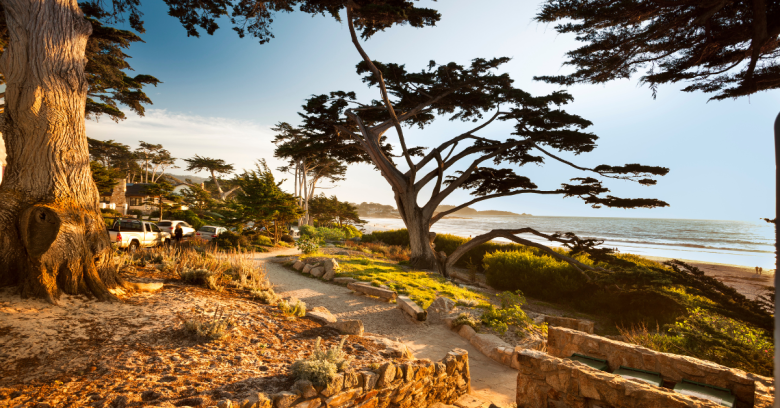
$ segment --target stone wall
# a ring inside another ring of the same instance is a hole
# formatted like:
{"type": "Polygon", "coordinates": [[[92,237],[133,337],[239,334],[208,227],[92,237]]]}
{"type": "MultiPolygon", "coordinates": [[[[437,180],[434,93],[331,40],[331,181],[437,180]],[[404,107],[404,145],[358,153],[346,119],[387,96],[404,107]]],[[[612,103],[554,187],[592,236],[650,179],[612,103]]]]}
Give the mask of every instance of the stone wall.
{"type": "Polygon", "coordinates": [[[470,380],[468,351],[454,348],[441,362],[433,362],[429,360],[414,360],[402,364],[386,363],[376,370],[352,371],[338,374],[328,387],[314,387],[307,381],[297,381],[291,390],[267,396],[261,393],[253,400],[241,402],[240,407],[261,408],[315,408],[323,407],[334,408],[346,407],[363,408],[426,408],[438,402],[449,404],[470,391],[470,380]]]}
{"type": "Polygon", "coordinates": [[[522,350],[515,356],[519,364],[516,402],[518,408],[562,408],[566,407],[589,408],[649,408],[653,407],[676,408],[716,408],[721,406],[710,401],[685,396],[668,389],[633,381],[602,371],[591,368],[576,362],[551,356],[543,352],[532,350],[522,350]]]}
{"type": "MultiPolygon", "coordinates": [[[[650,371],[659,372],[667,385],[680,382],[683,378],[729,389],[736,395],[738,407],[747,407],[760,406],[759,401],[766,397],[761,393],[767,388],[760,384],[771,384],[771,379],[713,363],[685,356],[659,352],[628,343],[608,339],[574,330],[557,327],[550,327],[548,333],[547,352],[554,357],[565,358],[577,353],[607,360],[610,372],[622,366],[650,371]]],[[[661,388],[651,387],[657,390],[661,388]]]]}

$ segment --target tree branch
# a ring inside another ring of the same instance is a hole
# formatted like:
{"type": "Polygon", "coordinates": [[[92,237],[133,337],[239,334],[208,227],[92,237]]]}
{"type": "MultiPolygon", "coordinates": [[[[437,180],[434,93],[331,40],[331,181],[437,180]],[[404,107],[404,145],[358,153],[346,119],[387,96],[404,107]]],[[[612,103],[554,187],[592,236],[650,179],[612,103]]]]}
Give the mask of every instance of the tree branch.
{"type": "Polygon", "coordinates": [[[565,194],[565,191],[556,190],[552,191],[532,190],[521,190],[512,192],[492,194],[476,198],[466,203],[465,203],[446,211],[440,212],[433,216],[429,225],[432,225],[444,217],[467,207],[473,204],[489,199],[507,196],[512,196],[522,194],[540,194],[544,195],[561,194],[565,194]]]}
{"type": "Polygon", "coordinates": [[[542,233],[531,228],[523,228],[521,229],[503,229],[493,230],[489,232],[475,237],[466,243],[460,246],[450,255],[446,257],[445,267],[451,267],[462,256],[470,250],[479,245],[499,237],[508,239],[512,241],[520,244],[537,248],[542,250],[554,258],[567,262],[579,272],[587,281],[591,282],[591,277],[584,272],[583,269],[592,270],[604,270],[603,268],[595,267],[580,262],[575,259],[559,253],[544,245],[525,239],[517,237],[516,234],[529,233],[546,239],[550,241],[568,244],[576,244],[574,239],[565,239],[542,233]]]}
{"type": "Polygon", "coordinates": [[[408,151],[400,122],[390,101],[384,80],[381,73],[363,49],[358,40],[353,22],[352,10],[355,5],[353,1],[349,0],[346,8],[347,14],[348,25],[353,43],[363,59],[376,78],[379,85],[383,101],[392,120],[397,132],[404,156],[411,171],[410,183],[413,183],[414,177],[416,170],[408,151]]]}

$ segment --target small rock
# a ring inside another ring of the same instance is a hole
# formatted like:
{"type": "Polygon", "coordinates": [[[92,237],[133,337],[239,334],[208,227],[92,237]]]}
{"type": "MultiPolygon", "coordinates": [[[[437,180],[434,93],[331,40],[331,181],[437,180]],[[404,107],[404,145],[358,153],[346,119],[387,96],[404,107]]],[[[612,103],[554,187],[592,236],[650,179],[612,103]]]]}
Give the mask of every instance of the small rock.
{"type": "Polygon", "coordinates": [[[233,408],[233,405],[231,401],[232,400],[224,399],[217,402],[217,407],[220,408],[233,408]]]}
{"type": "Polygon", "coordinates": [[[299,260],[294,263],[293,266],[294,269],[300,271],[304,268],[305,264],[301,261],[299,260]]]}
{"type": "Polygon", "coordinates": [[[274,408],[288,408],[296,401],[300,398],[300,394],[287,391],[283,391],[274,395],[274,408]]]}
{"type": "Polygon", "coordinates": [[[327,271],[327,269],[322,277],[323,280],[330,281],[334,279],[335,275],[335,271],[331,270],[332,271],[327,271]]]}
{"type": "Polygon", "coordinates": [[[325,261],[324,264],[325,271],[329,273],[335,273],[339,269],[339,265],[337,261],[336,260],[332,258],[325,261]]]}
{"type": "Polygon", "coordinates": [[[306,312],[306,316],[312,320],[323,325],[325,325],[336,322],[337,318],[330,313],[326,308],[322,307],[316,307],[311,310],[306,312]]]}
{"type": "Polygon", "coordinates": [[[305,273],[310,273],[311,269],[315,267],[313,266],[315,265],[307,264],[303,267],[302,272],[305,273]]]}
{"type": "Polygon", "coordinates": [[[310,381],[304,380],[299,380],[293,385],[292,389],[300,392],[303,398],[311,398],[317,395],[317,392],[313,385],[310,381]]]}
{"type": "Polygon", "coordinates": [[[312,276],[317,277],[319,277],[318,278],[323,276],[325,272],[325,269],[322,267],[314,267],[316,268],[312,268],[310,272],[312,276]]]}
{"type": "Polygon", "coordinates": [[[157,381],[160,382],[173,382],[177,380],[179,378],[175,376],[163,376],[157,381]]]}
{"type": "Polygon", "coordinates": [[[436,312],[442,315],[450,313],[455,306],[455,302],[448,298],[444,297],[437,297],[430,306],[427,310],[430,312],[436,312]]]}
{"type": "Polygon", "coordinates": [[[343,320],[341,321],[333,322],[328,324],[328,326],[333,327],[343,334],[362,336],[364,332],[364,327],[362,321],[358,320],[343,320]]]}

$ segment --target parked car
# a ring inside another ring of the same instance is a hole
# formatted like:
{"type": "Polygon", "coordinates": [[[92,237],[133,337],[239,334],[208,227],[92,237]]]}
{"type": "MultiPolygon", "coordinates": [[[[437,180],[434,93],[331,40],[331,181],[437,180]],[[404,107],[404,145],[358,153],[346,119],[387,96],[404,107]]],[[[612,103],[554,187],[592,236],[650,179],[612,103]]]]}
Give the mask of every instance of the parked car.
{"type": "Polygon", "coordinates": [[[157,226],[163,231],[167,232],[173,236],[175,229],[177,225],[181,225],[183,232],[183,237],[191,237],[195,235],[195,229],[189,224],[185,221],[177,220],[164,220],[157,223],[157,226]]]}
{"type": "Polygon", "coordinates": [[[228,231],[226,228],[217,226],[203,226],[195,233],[195,237],[203,239],[210,242],[213,238],[217,238],[221,234],[228,231]]]}
{"type": "Polygon", "coordinates": [[[133,251],[141,247],[152,247],[169,244],[172,236],[168,233],[163,231],[156,225],[152,223],[144,221],[128,219],[116,220],[110,229],[108,229],[109,236],[112,244],[120,248],[126,248],[131,251],[133,251]]]}

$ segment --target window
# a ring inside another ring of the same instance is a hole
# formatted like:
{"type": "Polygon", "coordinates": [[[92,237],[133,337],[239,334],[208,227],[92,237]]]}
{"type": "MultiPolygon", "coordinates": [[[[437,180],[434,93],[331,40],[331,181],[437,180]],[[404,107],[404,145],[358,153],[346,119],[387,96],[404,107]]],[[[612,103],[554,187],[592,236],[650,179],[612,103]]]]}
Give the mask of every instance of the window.
{"type": "Polygon", "coordinates": [[[171,222],[169,221],[163,221],[156,224],[160,227],[169,227],[171,226],[171,222]]]}
{"type": "Polygon", "coordinates": [[[110,203],[111,197],[112,196],[101,196],[100,199],[100,203],[110,203]]]}
{"type": "Polygon", "coordinates": [[[133,231],[142,232],[144,231],[142,225],[143,224],[139,221],[132,221],[124,220],[118,222],[120,230],[121,231],[133,231]]]}
{"type": "Polygon", "coordinates": [[[200,230],[201,232],[212,233],[216,232],[216,228],[212,227],[202,227],[200,230]]]}
{"type": "Polygon", "coordinates": [[[130,197],[129,200],[129,206],[139,206],[143,205],[143,198],[139,197],[130,197]]]}
{"type": "Polygon", "coordinates": [[[181,223],[182,227],[190,227],[191,229],[191,224],[190,226],[187,222],[181,222],[180,225],[181,223]]]}
{"type": "Polygon", "coordinates": [[[148,224],[151,229],[152,232],[161,232],[161,231],[157,225],[153,224],[148,224]]]}

